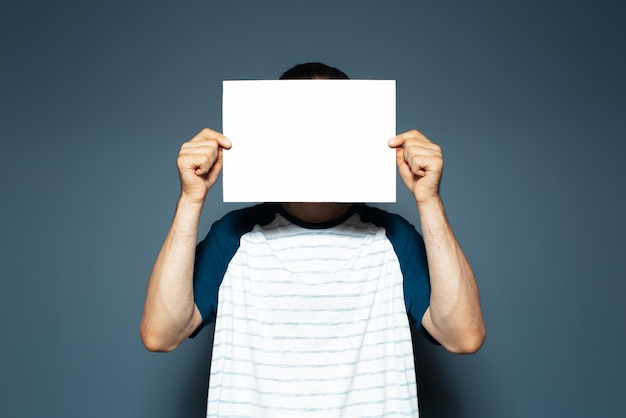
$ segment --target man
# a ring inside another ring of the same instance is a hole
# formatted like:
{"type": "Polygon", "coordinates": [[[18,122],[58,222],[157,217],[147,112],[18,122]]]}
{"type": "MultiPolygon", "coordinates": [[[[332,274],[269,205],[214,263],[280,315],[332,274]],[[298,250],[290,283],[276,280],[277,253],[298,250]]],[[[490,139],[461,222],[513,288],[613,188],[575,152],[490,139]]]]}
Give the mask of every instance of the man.
{"type": "MultiPolygon", "coordinates": [[[[409,323],[453,353],[473,353],[486,338],[475,277],[449,225],[439,193],[443,164],[440,148],[415,129],[390,139],[389,146],[395,148],[399,174],[415,199],[423,232],[423,239],[408,222],[398,216],[361,204],[287,202],[280,204],[263,204],[232,212],[214,224],[206,238],[196,247],[199,219],[208,192],[215,183],[222,168],[222,154],[232,147],[229,139],[217,132],[206,128],[182,146],[177,162],[182,187],[174,219],[149,279],[141,331],[142,340],[150,351],[170,351],[209,322],[216,322],[207,411],[207,416],[321,416],[417,416],[417,392],[409,323]]],[[[295,66],[280,77],[309,79],[348,78],[343,72],[316,62],[295,66]]]]}

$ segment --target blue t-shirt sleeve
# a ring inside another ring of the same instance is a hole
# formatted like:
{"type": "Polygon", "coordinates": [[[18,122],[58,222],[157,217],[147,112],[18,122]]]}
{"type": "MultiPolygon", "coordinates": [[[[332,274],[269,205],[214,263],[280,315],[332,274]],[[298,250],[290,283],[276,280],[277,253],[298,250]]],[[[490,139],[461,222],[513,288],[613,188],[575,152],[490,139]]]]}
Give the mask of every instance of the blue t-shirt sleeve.
{"type": "Polygon", "coordinates": [[[196,247],[193,281],[194,301],[199,310],[202,317],[202,323],[190,336],[195,337],[203,327],[215,321],[217,310],[219,288],[229,263],[239,247],[240,233],[240,212],[232,212],[213,224],[207,236],[196,247]]]}
{"type": "Polygon", "coordinates": [[[405,302],[410,323],[417,327],[432,343],[439,344],[422,325],[422,320],[423,316],[430,305],[430,297],[431,291],[430,280],[427,257],[423,237],[412,227],[408,230],[405,244],[395,251],[401,251],[398,255],[400,262],[404,280],[404,290],[405,302]]]}
{"type": "Polygon", "coordinates": [[[427,260],[424,242],[422,236],[406,221],[401,218],[396,220],[393,225],[389,228],[388,235],[397,254],[402,272],[404,281],[404,294],[407,313],[412,324],[417,325],[421,330],[421,320],[423,316],[430,304],[430,280],[427,260]]]}

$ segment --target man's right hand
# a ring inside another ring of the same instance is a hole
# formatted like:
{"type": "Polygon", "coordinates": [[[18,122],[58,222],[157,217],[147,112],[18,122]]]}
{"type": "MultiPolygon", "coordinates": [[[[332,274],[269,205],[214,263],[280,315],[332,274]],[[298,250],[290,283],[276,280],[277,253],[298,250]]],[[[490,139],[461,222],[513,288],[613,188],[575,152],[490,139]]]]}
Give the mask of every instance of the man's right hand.
{"type": "Polygon", "coordinates": [[[220,133],[206,127],[193,138],[182,145],[177,162],[181,184],[181,197],[184,197],[194,202],[203,203],[208,192],[217,180],[221,171],[223,163],[222,154],[224,149],[230,149],[232,145],[230,140],[220,133]]]}

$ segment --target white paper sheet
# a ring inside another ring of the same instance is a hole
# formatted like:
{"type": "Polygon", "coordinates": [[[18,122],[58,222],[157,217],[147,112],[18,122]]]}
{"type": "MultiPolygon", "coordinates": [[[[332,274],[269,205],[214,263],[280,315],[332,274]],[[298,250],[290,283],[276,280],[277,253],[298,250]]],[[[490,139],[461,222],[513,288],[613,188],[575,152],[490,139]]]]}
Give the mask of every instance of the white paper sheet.
{"type": "Polygon", "coordinates": [[[246,80],[248,81],[223,81],[223,132],[233,143],[232,148],[224,152],[223,182],[223,198],[225,202],[396,202],[396,176],[395,151],[387,146],[387,141],[395,135],[396,103],[395,80],[246,80]]]}

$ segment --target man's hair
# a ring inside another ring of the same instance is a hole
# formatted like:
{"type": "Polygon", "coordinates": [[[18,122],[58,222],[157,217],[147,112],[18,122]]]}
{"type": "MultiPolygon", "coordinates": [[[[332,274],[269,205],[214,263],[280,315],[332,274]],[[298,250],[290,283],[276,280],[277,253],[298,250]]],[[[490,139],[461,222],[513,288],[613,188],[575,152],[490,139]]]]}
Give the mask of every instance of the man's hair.
{"type": "Polygon", "coordinates": [[[299,64],[291,68],[283,73],[280,78],[281,80],[290,79],[350,79],[345,73],[338,69],[318,62],[299,64]]]}

